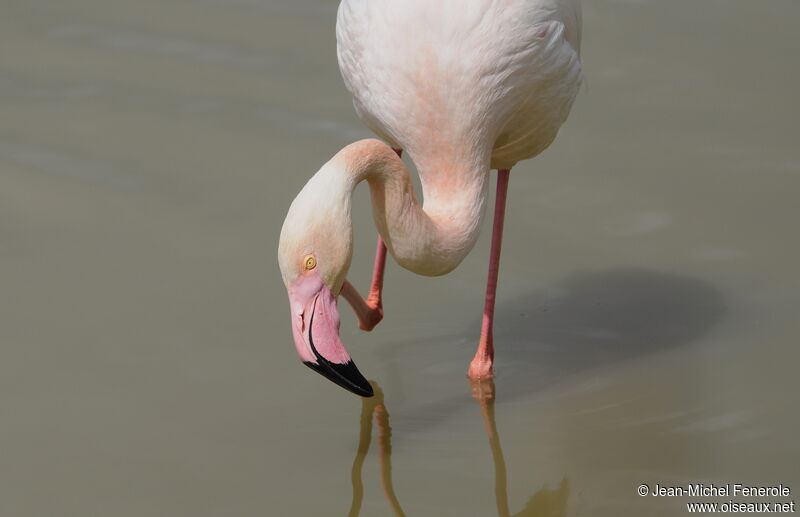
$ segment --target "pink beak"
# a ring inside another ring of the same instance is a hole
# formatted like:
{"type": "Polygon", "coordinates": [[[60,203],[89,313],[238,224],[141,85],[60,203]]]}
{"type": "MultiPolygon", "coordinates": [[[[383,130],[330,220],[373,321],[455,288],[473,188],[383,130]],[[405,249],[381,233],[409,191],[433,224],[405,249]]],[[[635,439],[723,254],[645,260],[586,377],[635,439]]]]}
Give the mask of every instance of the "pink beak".
{"type": "Polygon", "coordinates": [[[316,271],[300,276],[290,285],[288,292],[292,316],[293,335],[297,351],[304,364],[346,389],[363,397],[373,397],[373,389],[356,367],[339,338],[340,319],[335,296],[316,271]]]}

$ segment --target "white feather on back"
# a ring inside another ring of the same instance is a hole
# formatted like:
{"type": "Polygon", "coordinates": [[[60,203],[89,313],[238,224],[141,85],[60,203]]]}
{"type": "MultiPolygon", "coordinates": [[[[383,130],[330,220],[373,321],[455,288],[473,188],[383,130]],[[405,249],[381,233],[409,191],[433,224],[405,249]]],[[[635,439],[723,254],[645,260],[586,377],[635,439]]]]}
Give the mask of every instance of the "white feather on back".
{"type": "Polygon", "coordinates": [[[509,167],[518,161],[534,156],[550,145],[567,116],[580,85],[580,3],[576,0],[344,0],[340,5],[337,23],[338,60],[345,83],[354,98],[355,110],[367,126],[390,143],[408,150],[423,175],[436,175],[436,169],[455,160],[480,161],[480,154],[491,153],[492,168],[509,167]]]}

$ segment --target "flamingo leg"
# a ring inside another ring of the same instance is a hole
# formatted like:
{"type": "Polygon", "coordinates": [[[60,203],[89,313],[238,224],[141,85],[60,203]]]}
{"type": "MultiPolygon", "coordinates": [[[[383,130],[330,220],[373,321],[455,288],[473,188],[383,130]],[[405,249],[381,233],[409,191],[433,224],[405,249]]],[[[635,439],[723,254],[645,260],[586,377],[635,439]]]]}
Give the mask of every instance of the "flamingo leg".
{"type": "Polygon", "coordinates": [[[495,208],[494,215],[489,267],[481,332],[479,344],[475,355],[470,364],[468,371],[468,377],[472,379],[484,379],[493,377],[493,360],[494,356],[493,335],[493,324],[502,240],[503,229],[510,169],[503,169],[498,171],[495,208]]]}
{"type": "Polygon", "coordinates": [[[366,302],[374,310],[380,311],[382,318],[382,292],[387,250],[386,246],[382,238],[378,236],[374,263],[372,280],[369,293],[366,302]]]}
{"type": "Polygon", "coordinates": [[[379,296],[376,303],[371,295],[365,300],[352,284],[345,279],[340,294],[346,299],[353,309],[359,321],[359,328],[366,331],[371,331],[381,320],[383,316],[383,312],[379,296]]]}
{"type": "MultiPolygon", "coordinates": [[[[383,319],[382,294],[387,248],[382,238],[378,236],[371,284],[368,296],[365,300],[348,280],[344,282],[341,293],[352,307],[359,321],[359,326],[362,330],[370,331],[383,319]]],[[[398,157],[402,157],[402,149],[393,148],[398,157]]]]}

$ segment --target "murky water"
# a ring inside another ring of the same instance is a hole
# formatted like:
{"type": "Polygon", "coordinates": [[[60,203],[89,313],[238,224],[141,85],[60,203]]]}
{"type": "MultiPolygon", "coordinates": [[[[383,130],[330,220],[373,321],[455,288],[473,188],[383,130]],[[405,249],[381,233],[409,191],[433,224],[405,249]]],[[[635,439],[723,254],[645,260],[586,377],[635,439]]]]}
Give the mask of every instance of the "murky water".
{"type": "MultiPolygon", "coordinates": [[[[512,171],[496,329],[497,373],[495,386],[470,386],[464,374],[477,339],[490,231],[456,273],[440,279],[420,278],[390,264],[387,273],[386,318],[372,334],[361,333],[344,307],[342,335],[363,372],[381,388],[383,397],[365,403],[300,365],[291,341],[287,304],[276,261],[278,233],[289,202],[309,176],[343,145],[369,134],[358,124],[334,60],[334,0],[188,0],[121,2],[94,0],[4,0],[0,36],[0,516],[33,516],[407,515],[414,516],[685,516],[687,498],[637,497],[638,484],[784,483],[800,494],[798,426],[798,209],[800,154],[797,144],[800,4],[794,1],[586,0],[584,64],[589,82],[553,149],[512,171]]],[[[356,253],[350,277],[363,290],[369,278],[374,238],[366,191],[357,193],[356,253]]]]}

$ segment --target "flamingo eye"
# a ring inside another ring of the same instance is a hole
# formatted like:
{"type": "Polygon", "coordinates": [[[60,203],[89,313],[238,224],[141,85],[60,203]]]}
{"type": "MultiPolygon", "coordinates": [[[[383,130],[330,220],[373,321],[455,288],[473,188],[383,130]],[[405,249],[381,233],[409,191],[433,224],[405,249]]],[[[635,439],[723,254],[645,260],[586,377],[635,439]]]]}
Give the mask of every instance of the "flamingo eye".
{"type": "Polygon", "coordinates": [[[312,255],[306,255],[303,260],[305,269],[307,270],[311,270],[315,268],[316,266],[316,258],[312,255]]]}

